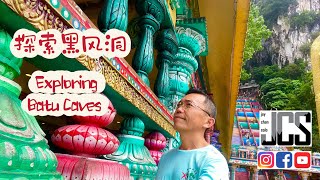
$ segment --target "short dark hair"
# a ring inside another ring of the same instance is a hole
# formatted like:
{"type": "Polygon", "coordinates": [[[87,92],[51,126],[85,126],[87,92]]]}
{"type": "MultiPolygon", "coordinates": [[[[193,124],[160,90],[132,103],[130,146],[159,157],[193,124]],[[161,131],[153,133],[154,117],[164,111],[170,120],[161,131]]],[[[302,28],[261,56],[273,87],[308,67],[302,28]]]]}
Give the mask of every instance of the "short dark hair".
{"type": "Polygon", "coordinates": [[[186,95],[191,94],[199,94],[204,96],[205,98],[204,105],[205,103],[206,108],[209,113],[211,117],[216,118],[216,107],[214,103],[205,91],[199,89],[191,88],[190,88],[186,94],[186,95]]]}

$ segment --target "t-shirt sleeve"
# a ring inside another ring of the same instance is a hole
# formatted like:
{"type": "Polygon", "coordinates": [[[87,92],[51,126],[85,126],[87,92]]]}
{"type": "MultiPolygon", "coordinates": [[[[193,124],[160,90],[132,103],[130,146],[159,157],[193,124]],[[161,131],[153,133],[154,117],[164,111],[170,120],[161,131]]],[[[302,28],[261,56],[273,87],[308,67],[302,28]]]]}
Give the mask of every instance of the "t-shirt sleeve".
{"type": "Polygon", "coordinates": [[[199,180],[229,180],[229,171],[228,166],[225,160],[223,159],[217,159],[209,158],[205,160],[202,166],[201,170],[199,174],[199,180]]]}

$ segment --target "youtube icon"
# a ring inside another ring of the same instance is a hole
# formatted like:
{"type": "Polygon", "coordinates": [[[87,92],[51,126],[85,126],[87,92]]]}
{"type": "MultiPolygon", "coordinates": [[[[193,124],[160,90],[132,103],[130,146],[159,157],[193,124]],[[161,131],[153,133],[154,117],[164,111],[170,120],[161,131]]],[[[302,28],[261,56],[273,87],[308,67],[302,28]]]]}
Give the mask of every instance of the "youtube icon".
{"type": "Polygon", "coordinates": [[[294,157],[294,164],[295,168],[310,168],[311,166],[311,152],[295,152],[294,157]]]}

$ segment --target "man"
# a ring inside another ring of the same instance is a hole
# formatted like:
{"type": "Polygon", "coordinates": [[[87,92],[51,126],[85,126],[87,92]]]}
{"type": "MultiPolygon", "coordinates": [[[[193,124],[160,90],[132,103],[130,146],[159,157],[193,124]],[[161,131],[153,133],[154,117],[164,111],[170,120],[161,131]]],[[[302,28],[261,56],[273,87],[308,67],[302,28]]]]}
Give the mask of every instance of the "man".
{"type": "Polygon", "coordinates": [[[161,157],[158,167],[158,170],[156,180],[227,180],[229,179],[228,175],[229,171],[226,160],[222,154],[214,147],[207,142],[204,137],[204,134],[207,129],[214,125],[215,122],[216,110],[215,106],[206,93],[195,89],[190,89],[185,96],[178,104],[174,116],[174,128],[180,133],[181,145],[179,149],[174,149],[170,150],[161,157]]]}

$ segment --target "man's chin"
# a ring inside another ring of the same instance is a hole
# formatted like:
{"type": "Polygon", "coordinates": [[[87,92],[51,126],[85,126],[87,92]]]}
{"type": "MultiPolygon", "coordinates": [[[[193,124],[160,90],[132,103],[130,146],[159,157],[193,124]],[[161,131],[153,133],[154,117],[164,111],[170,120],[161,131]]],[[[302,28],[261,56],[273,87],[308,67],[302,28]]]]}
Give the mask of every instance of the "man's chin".
{"type": "Polygon", "coordinates": [[[182,127],[175,123],[173,126],[175,130],[179,132],[179,134],[181,130],[182,132],[183,128],[182,127]]]}

